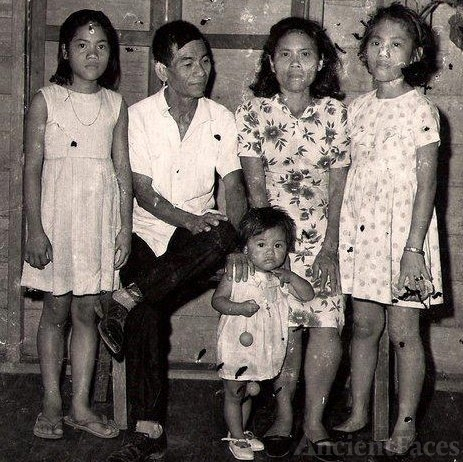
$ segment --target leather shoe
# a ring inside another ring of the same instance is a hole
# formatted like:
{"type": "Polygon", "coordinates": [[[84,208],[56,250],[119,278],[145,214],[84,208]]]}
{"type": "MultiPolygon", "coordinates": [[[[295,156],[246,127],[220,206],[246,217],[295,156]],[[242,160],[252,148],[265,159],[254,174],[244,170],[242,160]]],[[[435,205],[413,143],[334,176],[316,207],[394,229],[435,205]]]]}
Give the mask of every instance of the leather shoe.
{"type": "Polygon", "coordinates": [[[326,438],[313,442],[307,439],[308,443],[311,445],[314,452],[314,458],[321,462],[342,462],[343,458],[337,454],[336,447],[336,443],[330,438],[326,438]]]}
{"type": "Polygon", "coordinates": [[[281,458],[287,456],[290,452],[291,447],[293,439],[291,436],[270,435],[272,436],[266,436],[262,439],[265,446],[266,455],[271,458],[281,458]]]}
{"type": "Polygon", "coordinates": [[[128,314],[128,310],[112,298],[98,326],[98,330],[102,339],[114,355],[121,355],[124,339],[124,325],[128,314]]]}

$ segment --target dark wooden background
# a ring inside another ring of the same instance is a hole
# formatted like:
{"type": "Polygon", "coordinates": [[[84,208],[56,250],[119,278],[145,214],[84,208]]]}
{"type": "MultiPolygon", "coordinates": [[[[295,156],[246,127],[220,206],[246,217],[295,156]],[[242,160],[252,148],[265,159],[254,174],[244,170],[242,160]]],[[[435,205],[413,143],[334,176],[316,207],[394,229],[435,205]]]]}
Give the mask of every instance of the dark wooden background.
{"type": "MultiPolygon", "coordinates": [[[[370,77],[356,56],[358,41],[354,34],[362,35],[362,23],[376,7],[392,2],[376,0],[67,0],[0,0],[0,369],[12,371],[36,370],[36,331],[41,309],[41,302],[24,296],[20,287],[23,235],[22,182],[23,118],[30,96],[48,81],[55,68],[59,30],[59,26],[72,11],[83,8],[99,9],[107,14],[120,34],[122,70],[121,92],[129,105],[151,94],[159,88],[159,83],[154,75],[149,48],[154,30],[166,21],[182,18],[195,24],[205,33],[213,48],[216,76],[211,97],[233,111],[242,100],[250,96],[248,86],[252,80],[260,55],[260,51],[270,26],[281,18],[291,15],[305,16],[321,21],[338,48],[343,64],[342,83],[348,102],[354,97],[372,88],[370,77]]],[[[438,36],[440,69],[433,79],[426,93],[441,109],[443,130],[437,207],[440,220],[442,255],[445,285],[445,305],[435,313],[430,331],[430,342],[437,371],[458,379],[462,372],[463,356],[463,215],[461,211],[463,192],[463,59],[462,52],[449,39],[448,19],[456,12],[449,5],[440,5],[429,18],[438,36]]],[[[181,309],[172,320],[173,327],[171,361],[187,365],[195,362],[198,352],[205,347],[206,353],[201,361],[213,363],[217,315],[210,306],[210,292],[181,309]]],[[[429,4],[429,0],[402,1],[418,11],[429,4]]]]}

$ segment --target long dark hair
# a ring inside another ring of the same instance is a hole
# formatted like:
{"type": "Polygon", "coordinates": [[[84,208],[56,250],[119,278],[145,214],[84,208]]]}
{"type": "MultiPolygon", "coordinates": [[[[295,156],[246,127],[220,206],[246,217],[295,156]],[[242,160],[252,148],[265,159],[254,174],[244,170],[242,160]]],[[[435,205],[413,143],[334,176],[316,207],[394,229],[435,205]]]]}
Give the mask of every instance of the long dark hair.
{"type": "Polygon", "coordinates": [[[255,81],[249,86],[255,96],[270,97],[280,92],[280,86],[275,75],[271,69],[270,58],[274,58],[275,51],[281,38],[293,31],[299,31],[305,34],[313,40],[317,48],[319,56],[323,61],[323,65],[322,70],[318,71],[314,81],[310,87],[310,92],[313,97],[320,98],[328,96],[338,99],[342,99],[344,95],[341,91],[337,72],[340,65],[340,62],[335,47],[323,29],[317,22],[299,17],[288,17],[273,25],[270,30],[270,34],[264,46],[260,62],[260,67],[256,75],[255,81]]]}
{"type": "Polygon", "coordinates": [[[431,28],[419,14],[413,10],[399,3],[393,3],[389,7],[379,8],[366,24],[366,28],[360,44],[358,56],[368,69],[366,52],[367,46],[376,26],[382,21],[388,20],[402,25],[412,39],[414,51],[421,47],[423,51],[420,59],[401,69],[405,80],[410,86],[418,86],[425,85],[429,80],[433,72],[437,70],[436,58],[437,48],[434,35],[431,28]]]}
{"type": "Polygon", "coordinates": [[[68,60],[64,58],[63,49],[69,50],[69,45],[79,28],[91,22],[100,26],[103,30],[107,38],[110,50],[108,64],[104,72],[97,81],[100,86],[114,90],[118,88],[121,72],[119,54],[119,41],[117,33],[109,19],[103,12],[87,9],[83,9],[73,13],[65,20],[60,29],[58,56],[58,63],[56,72],[50,79],[50,81],[59,85],[71,85],[73,82],[73,73],[68,60]]]}

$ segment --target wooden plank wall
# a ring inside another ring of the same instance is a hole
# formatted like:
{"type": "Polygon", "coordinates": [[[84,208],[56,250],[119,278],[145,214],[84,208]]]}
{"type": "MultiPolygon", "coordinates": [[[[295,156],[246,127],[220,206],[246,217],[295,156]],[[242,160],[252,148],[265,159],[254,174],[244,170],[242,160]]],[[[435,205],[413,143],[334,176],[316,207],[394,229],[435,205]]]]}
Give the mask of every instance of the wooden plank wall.
{"type": "MultiPolygon", "coordinates": [[[[362,22],[379,6],[390,4],[390,0],[243,0],[236,1],[216,0],[146,0],[135,2],[128,0],[78,0],[78,7],[72,0],[34,0],[31,4],[32,29],[30,87],[31,94],[47,82],[55,67],[59,26],[69,13],[78,8],[101,9],[108,15],[119,32],[121,41],[122,80],[120,90],[130,105],[156,91],[159,85],[153,73],[149,48],[154,30],[166,21],[182,18],[196,24],[207,36],[213,49],[216,76],[211,97],[234,111],[242,101],[250,96],[248,87],[254,76],[263,43],[270,26],[281,18],[291,15],[305,16],[322,22],[338,48],[343,65],[341,75],[348,102],[358,95],[372,88],[371,77],[357,58],[358,38],[363,32],[362,22]]],[[[449,41],[447,21],[456,10],[441,4],[432,17],[432,23],[439,35],[441,69],[432,82],[428,94],[438,104],[443,116],[442,160],[439,175],[438,210],[440,219],[446,289],[446,303],[441,311],[444,315],[432,326],[431,341],[438,370],[458,373],[463,360],[460,340],[463,326],[463,304],[462,237],[463,221],[459,208],[462,202],[463,180],[463,136],[460,129],[462,122],[462,51],[449,41]]],[[[198,352],[205,348],[204,362],[215,362],[215,331],[218,317],[210,305],[211,291],[181,309],[172,319],[173,327],[171,361],[188,363],[196,360],[198,352]]],[[[0,56],[0,102],[0,153],[2,160],[11,157],[10,138],[11,75],[12,35],[22,33],[24,29],[13,27],[13,1],[0,0],[0,35],[0,43],[5,43],[0,56]]],[[[42,302],[25,298],[24,334],[16,324],[9,337],[23,340],[22,359],[36,360],[35,336],[42,302]]],[[[11,204],[0,205],[0,274],[7,271],[5,246],[14,234],[14,255],[18,255],[18,222],[11,228],[11,215],[5,212],[11,204]]],[[[13,292],[10,306],[20,306],[15,296],[14,277],[8,284],[0,283],[0,333],[0,339],[6,338],[6,322],[2,321],[7,308],[7,291],[13,292]]],[[[0,201],[11,182],[6,161],[0,164],[0,201]]],[[[430,0],[403,0],[413,7],[422,9],[430,0]]],[[[17,261],[13,266],[17,275],[17,261]]]]}
{"type": "Polygon", "coordinates": [[[19,283],[21,263],[22,196],[22,156],[25,72],[24,36],[25,24],[25,0],[2,0],[0,4],[0,146],[0,340],[0,355],[5,356],[8,362],[17,362],[20,358],[20,346],[22,330],[22,304],[19,283]]]}

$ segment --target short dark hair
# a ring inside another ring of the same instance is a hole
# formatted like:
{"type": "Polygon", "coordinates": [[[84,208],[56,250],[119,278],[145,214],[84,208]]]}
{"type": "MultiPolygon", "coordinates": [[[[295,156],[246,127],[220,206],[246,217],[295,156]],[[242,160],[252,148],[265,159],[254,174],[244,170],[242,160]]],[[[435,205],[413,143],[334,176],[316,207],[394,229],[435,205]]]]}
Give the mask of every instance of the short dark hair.
{"type": "Polygon", "coordinates": [[[202,40],[205,44],[209,55],[211,55],[210,45],[196,26],[186,21],[181,20],[177,20],[165,24],[156,30],[152,43],[152,52],[154,60],[168,66],[170,65],[174,54],[172,49],[176,46],[179,50],[188,43],[197,40],[202,40]]]}
{"type": "Polygon", "coordinates": [[[64,58],[63,51],[63,46],[68,51],[69,45],[79,28],[91,22],[100,26],[103,30],[107,38],[110,50],[109,59],[108,64],[104,72],[97,81],[100,86],[114,90],[118,88],[121,74],[119,52],[119,41],[117,33],[109,19],[103,12],[87,9],[83,9],[73,13],[65,20],[60,29],[59,41],[57,70],[49,81],[61,85],[71,85],[73,82],[73,73],[68,60],[64,58]]]}
{"type": "Polygon", "coordinates": [[[323,61],[323,65],[322,70],[318,71],[314,81],[310,87],[310,92],[313,97],[320,98],[328,96],[341,100],[344,96],[340,89],[340,85],[339,78],[337,73],[340,66],[340,61],[335,48],[331,40],[321,26],[315,21],[298,17],[288,17],[273,25],[270,30],[270,34],[264,46],[260,61],[260,67],[257,73],[254,82],[249,86],[255,96],[271,97],[280,92],[280,86],[270,66],[270,58],[273,58],[277,47],[280,40],[289,33],[295,31],[299,31],[305,34],[313,40],[318,51],[319,56],[323,61]]]}
{"type": "Polygon", "coordinates": [[[394,3],[387,7],[379,8],[370,18],[366,25],[365,31],[360,43],[358,56],[368,69],[366,52],[367,46],[375,27],[382,21],[388,20],[393,22],[397,22],[402,25],[413,40],[413,45],[415,52],[420,46],[423,51],[421,58],[417,61],[410,64],[402,69],[405,81],[412,86],[418,86],[425,85],[429,80],[431,76],[437,69],[436,56],[437,48],[434,35],[432,29],[420,15],[414,10],[399,3],[394,3]]]}
{"type": "Polygon", "coordinates": [[[294,220],[290,217],[286,211],[276,207],[268,206],[270,207],[254,208],[249,209],[240,222],[238,230],[238,242],[241,249],[243,249],[251,237],[258,235],[272,228],[279,227],[285,232],[285,239],[289,250],[294,250],[294,246],[296,238],[296,226],[294,220]]]}

